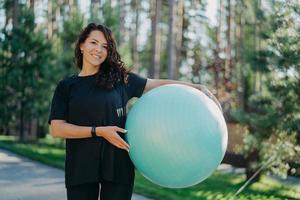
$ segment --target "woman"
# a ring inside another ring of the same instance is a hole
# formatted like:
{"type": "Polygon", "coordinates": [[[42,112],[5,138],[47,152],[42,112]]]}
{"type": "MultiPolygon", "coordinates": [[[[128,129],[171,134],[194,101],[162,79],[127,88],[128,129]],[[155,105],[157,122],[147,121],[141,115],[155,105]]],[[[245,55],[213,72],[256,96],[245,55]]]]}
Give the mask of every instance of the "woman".
{"type": "Polygon", "coordinates": [[[124,139],[126,114],[126,104],[131,97],[139,97],[144,93],[152,89],[162,85],[174,83],[188,85],[199,89],[203,91],[212,98],[219,105],[214,96],[203,86],[170,80],[156,80],[146,79],[135,74],[127,71],[116,48],[116,44],[112,34],[111,30],[104,26],[91,23],[82,31],[78,39],[75,49],[75,62],[80,71],[78,75],[72,76],[60,81],[53,96],[49,121],[52,136],[66,139],[65,183],[67,190],[67,194],[68,200],[94,200],[98,199],[99,191],[101,200],[127,200],[131,199],[134,181],[134,167],[128,155],[130,148],[124,139]]]}

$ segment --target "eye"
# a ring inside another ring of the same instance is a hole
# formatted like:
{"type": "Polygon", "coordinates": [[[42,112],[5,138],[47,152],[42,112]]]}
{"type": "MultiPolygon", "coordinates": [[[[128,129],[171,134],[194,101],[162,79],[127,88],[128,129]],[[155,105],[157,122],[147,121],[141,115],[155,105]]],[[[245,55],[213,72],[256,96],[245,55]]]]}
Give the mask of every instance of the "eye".
{"type": "Polygon", "coordinates": [[[96,44],[96,42],[94,41],[90,42],[93,44],[96,44]]]}

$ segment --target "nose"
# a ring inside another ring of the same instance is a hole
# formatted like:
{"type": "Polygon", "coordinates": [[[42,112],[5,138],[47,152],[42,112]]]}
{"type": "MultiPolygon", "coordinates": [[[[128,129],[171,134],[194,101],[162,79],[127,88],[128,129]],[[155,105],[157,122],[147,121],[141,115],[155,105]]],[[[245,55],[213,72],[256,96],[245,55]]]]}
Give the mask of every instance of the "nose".
{"type": "Polygon", "coordinates": [[[102,52],[106,49],[101,45],[99,45],[96,49],[97,52],[102,52]]]}

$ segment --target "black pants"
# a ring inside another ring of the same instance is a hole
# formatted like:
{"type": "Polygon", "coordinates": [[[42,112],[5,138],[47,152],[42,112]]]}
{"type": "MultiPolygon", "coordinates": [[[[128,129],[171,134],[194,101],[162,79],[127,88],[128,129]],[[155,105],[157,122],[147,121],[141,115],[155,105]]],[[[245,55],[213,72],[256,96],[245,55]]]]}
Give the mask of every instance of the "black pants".
{"type": "Polygon", "coordinates": [[[67,199],[70,200],[98,200],[99,198],[99,190],[100,190],[100,200],[131,200],[131,198],[133,190],[133,184],[129,185],[125,185],[123,184],[105,181],[101,181],[101,183],[92,183],[84,184],[76,186],[67,187],[67,199]],[[99,187],[101,185],[101,190],[99,187]]]}

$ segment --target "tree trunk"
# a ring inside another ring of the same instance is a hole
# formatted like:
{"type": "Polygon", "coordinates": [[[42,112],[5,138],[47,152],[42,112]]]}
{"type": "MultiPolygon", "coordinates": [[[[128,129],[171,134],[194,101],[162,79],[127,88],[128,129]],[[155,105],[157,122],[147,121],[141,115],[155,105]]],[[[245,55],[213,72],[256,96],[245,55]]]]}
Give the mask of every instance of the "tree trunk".
{"type": "Polygon", "coordinates": [[[97,20],[100,18],[100,14],[101,0],[91,0],[90,3],[90,11],[91,15],[90,17],[92,21],[97,20]]]}
{"type": "Polygon", "coordinates": [[[160,30],[158,24],[160,20],[161,0],[151,0],[150,3],[151,3],[150,8],[151,22],[152,36],[151,41],[152,45],[151,56],[151,64],[149,69],[148,76],[151,78],[159,78],[160,72],[160,30]]]}
{"type": "Polygon", "coordinates": [[[169,0],[169,14],[168,33],[167,45],[168,57],[168,67],[167,65],[168,73],[168,78],[171,79],[175,79],[176,63],[176,49],[175,34],[176,24],[175,26],[176,20],[176,9],[175,0],[169,0]]]}
{"type": "Polygon", "coordinates": [[[176,33],[176,66],[174,78],[177,79],[179,78],[179,69],[181,64],[182,56],[182,44],[183,30],[183,26],[184,2],[183,0],[178,0],[177,13],[176,33]]]}
{"type": "Polygon", "coordinates": [[[225,89],[229,92],[230,92],[230,88],[227,86],[230,86],[231,78],[232,58],[231,60],[231,0],[227,0],[227,7],[226,5],[227,14],[226,19],[227,23],[226,38],[227,42],[226,47],[226,57],[225,62],[224,79],[225,89]]]}
{"type": "Polygon", "coordinates": [[[24,82],[25,78],[25,72],[23,67],[21,70],[21,78],[19,83],[20,83],[19,87],[20,87],[21,94],[20,103],[19,101],[20,107],[20,122],[19,137],[20,141],[24,141],[25,137],[24,136],[25,123],[24,119],[24,115],[25,99],[25,86],[24,82]]]}
{"type": "Polygon", "coordinates": [[[52,39],[53,35],[53,5],[52,0],[48,0],[47,16],[47,35],[48,39],[52,39]]]}
{"type": "Polygon", "coordinates": [[[57,39],[59,31],[59,21],[62,14],[63,16],[63,13],[61,13],[61,7],[65,6],[64,5],[64,4],[63,0],[58,0],[57,2],[56,0],[55,9],[55,14],[53,20],[53,37],[54,35],[55,39],[57,39]]]}
{"type": "Polygon", "coordinates": [[[68,0],[69,12],[69,14],[73,13],[75,10],[75,4],[74,0],[68,0]]]}
{"type": "Polygon", "coordinates": [[[19,9],[19,5],[18,0],[14,0],[13,3],[14,1],[13,5],[12,20],[13,28],[16,28],[18,25],[18,21],[19,9]]]}
{"type": "MultiPolygon", "coordinates": [[[[254,46],[256,57],[257,62],[259,60],[260,42],[260,38],[259,34],[260,30],[260,18],[259,20],[257,14],[259,10],[261,5],[260,4],[260,0],[255,0],[254,3],[254,19],[255,17],[254,26],[254,40],[253,38],[254,44],[254,46]]],[[[254,92],[256,92],[260,91],[261,86],[260,85],[260,77],[261,75],[259,71],[257,70],[259,66],[257,67],[256,65],[255,69],[254,80],[254,92]]]]}
{"type": "Polygon", "coordinates": [[[34,14],[35,2],[34,0],[30,0],[30,3],[29,4],[30,8],[33,12],[34,14]]]}
{"type": "Polygon", "coordinates": [[[118,37],[119,46],[121,46],[124,42],[124,36],[126,32],[125,26],[125,22],[126,10],[124,9],[125,7],[125,0],[119,0],[119,35],[118,33],[119,39],[118,37]]]}
{"type": "Polygon", "coordinates": [[[4,28],[5,30],[9,22],[12,19],[13,15],[12,17],[13,13],[14,1],[6,0],[5,3],[5,21],[4,28]]]}
{"type": "Polygon", "coordinates": [[[245,82],[244,68],[244,64],[243,60],[242,51],[244,47],[244,23],[245,25],[244,18],[242,12],[244,9],[244,4],[243,0],[239,1],[238,1],[236,5],[237,25],[236,38],[237,36],[236,55],[236,65],[238,66],[239,70],[239,76],[238,95],[238,99],[240,107],[243,111],[245,108],[245,91],[246,87],[245,82]]]}
{"type": "MultiPolygon", "coordinates": [[[[255,174],[258,169],[254,169],[251,167],[251,163],[254,162],[258,162],[259,160],[259,154],[258,150],[255,150],[249,154],[246,159],[247,160],[246,175],[246,179],[248,180],[255,174]]],[[[257,182],[259,181],[261,176],[261,172],[259,173],[252,179],[252,183],[257,182]]]]}
{"type": "Polygon", "coordinates": [[[192,67],[192,72],[193,76],[192,81],[193,83],[197,83],[200,84],[201,82],[201,74],[200,74],[202,63],[201,54],[201,50],[202,52],[200,41],[199,43],[195,49],[194,50],[194,63],[192,67]],[[198,79],[195,79],[196,78],[198,79]]]}
{"type": "Polygon", "coordinates": [[[223,5],[223,1],[221,0],[219,0],[219,12],[218,25],[216,35],[216,48],[214,51],[214,63],[213,67],[215,75],[215,80],[216,96],[218,99],[219,95],[219,87],[220,73],[222,66],[222,62],[220,57],[219,56],[219,55],[221,51],[220,44],[221,40],[222,22],[223,5]]]}
{"type": "MultiPolygon", "coordinates": [[[[257,28],[258,36],[257,40],[258,39],[257,43],[258,53],[258,58],[260,61],[261,42],[261,38],[260,34],[261,28],[261,19],[258,20],[257,28]]],[[[258,84],[257,88],[259,92],[262,92],[262,74],[259,70],[258,73],[258,84]]],[[[258,11],[260,11],[261,7],[261,0],[258,0],[257,5],[258,5],[257,10],[258,11]]]]}
{"type": "Polygon", "coordinates": [[[139,62],[138,44],[138,39],[139,23],[140,1],[138,0],[134,0],[133,3],[133,7],[132,5],[135,15],[135,27],[132,41],[133,43],[132,48],[133,46],[132,51],[133,67],[134,71],[139,72],[139,67],[140,69],[139,62]]]}

